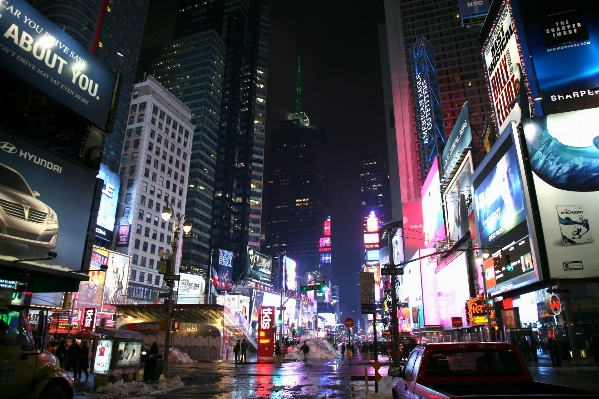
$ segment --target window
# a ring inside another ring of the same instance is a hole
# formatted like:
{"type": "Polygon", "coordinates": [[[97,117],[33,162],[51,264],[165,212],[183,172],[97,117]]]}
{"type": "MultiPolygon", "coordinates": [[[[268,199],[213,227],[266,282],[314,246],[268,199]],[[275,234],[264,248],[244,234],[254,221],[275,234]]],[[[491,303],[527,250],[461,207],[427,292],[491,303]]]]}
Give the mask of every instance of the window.
{"type": "Polygon", "coordinates": [[[159,169],[158,168],[159,163],[158,160],[154,160],[153,168],[154,167],[155,169],[159,169]]]}
{"type": "Polygon", "coordinates": [[[165,139],[164,142],[164,148],[168,149],[169,147],[169,143],[167,139],[165,139]]]}
{"type": "Polygon", "coordinates": [[[144,216],[144,214],[145,214],[143,210],[139,210],[138,213],[138,220],[143,220],[144,216]]]}
{"type": "Polygon", "coordinates": [[[164,179],[161,175],[158,180],[159,180],[158,183],[160,186],[164,186],[164,179]]]}
{"type": "Polygon", "coordinates": [[[153,207],[153,201],[154,203],[153,199],[149,199],[148,204],[148,208],[152,209],[153,207]]]}
{"type": "MultiPolygon", "coordinates": [[[[148,268],[153,269],[154,269],[154,259],[149,259],[148,264],[148,268]]],[[[152,244],[150,253],[153,254],[155,253],[155,244],[152,244]]]]}
{"type": "Polygon", "coordinates": [[[153,144],[154,143],[150,142],[148,144],[148,151],[152,151],[153,149],[153,144]]]}
{"type": "Polygon", "coordinates": [[[164,233],[160,233],[159,236],[159,242],[164,242],[164,233]]]}
{"type": "Polygon", "coordinates": [[[133,152],[131,155],[131,162],[136,162],[138,158],[139,153],[137,152],[133,152]]]}
{"type": "Polygon", "coordinates": [[[159,121],[158,123],[158,127],[161,131],[163,127],[163,126],[162,122],[159,121]]]}
{"type": "Polygon", "coordinates": [[[157,140],[157,144],[161,144],[162,140],[162,137],[159,133],[157,140]]]}
{"type": "Polygon", "coordinates": [[[167,171],[167,175],[170,176],[172,175],[172,169],[169,167],[167,171]]]}
{"type": "Polygon", "coordinates": [[[142,195],[140,198],[140,205],[145,206],[146,202],[146,197],[142,195]]]}
{"type": "Polygon", "coordinates": [[[130,209],[129,207],[125,207],[123,211],[123,218],[127,218],[129,217],[130,209]]]}
{"type": "Polygon", "coordinates": [[[181,171],[184,172],[185,172],[186,169],[185,164],[181,164],[181,171]]]}
{"type": "Polygon", "coordinates": [[[151,129],[150,132],[150,138],[154,139],[155,137],[155,130],[151,129]]]}
{"type": "Polygon", "coordinates": [[[160,285],[160,277],[161,276],[157,275],[155,277],[155,285],[158,286],[160,285]]]}
{"type": "Polygon", "coordinates": [[[134,123],[134,116],[130,116],[128,120],[128,123],[129,125],[134,123]]]}
{"type": "Polygon", "coordinates": [[[142,230],[142,226],[141,224],[137,224],[136,229],[136,234],[140,234],[141,235],[142,230]]]}
{"type": "Polygon", "coordinates": [[[156,210],[157,212],[161,212],[160,205],[160,204],[158,201],[156,204],[156,210]]]}
{"type": "Polygon", "coordinates": [[[167,180],[166,183],[166,189],[170,189],[170,180],[167,180]]]}
{"type": "MultiPolygon", "coordinates": [[[[179,199],[178,198],[177,204],[177,208],[179,208],[179,210],[182,206],[182,201],[179,199]]],[[[181,192],[182,190],[180,187],[179,191],[181,192]]]]}
{"type": "Polygon", "coordinates": [[[183,155],[183,160],[186,160],[187,156],[187,153],[184,152],[183,155]]]}
{"type": "MultiPolygon", "coordinates": [[[[130,276],[131,281],[135,281],[137,276],[137,270],[133,270],[132,268],[130,276]]],[[[134,256],[136,256],[135,254],[134,256]]]]}
{"type": "Polygon", "coordinates": [[[135,239],[134,244],[134,249],[139,249],[140,247],[140,239],[135,239]]]}
{"type": "Polygon", "coordinates": [[[174,160],[172,155],[170,155],[169,158],[169,164],[173,164],[173,160],[174,160]]]}
{"type": "Polygon", "coordinates": [[[133,93],[132,98],[135,99],[138,97],[139,93],[138,89],[137,91],[136,89],[133,93]]]}
{"type": "Polygon", "coordinates": [[[170,116],[167,116],[166,119],[166,124],[170,125],[171,124],[171,120],[172,120],[170,116]]]}
{"type": "Polygon", "coordinates": [[[137,265],[138,263],[138,256],[137,254],[133,254],[132,259],[132,264],[137,265]]]}
{"type": "MultiPolygon", "coordinates": [[[[149,213],[147,213],[146,218],[146,222],[150,223],[152,219],[152,215],[149,213]]],[[[149,229],[150,228],[146,227],[146,233],[147,233],[146,237],[150,236],[149,235],[149,229]]]]}
{"type": "Polygon", "coordinates": [[[137,281],[141,282],[144,282],[145,273],[144,272],[140,272],[139,275],[139,280],[137,281]]]}
{"type": "MultiPolygon", "coordinates": [[[[154,225],[157,226],[158,226],[159,220],[158,216],[155,216],[154,219],[154,225]]],[[[157,211],[160,212],[160,205],[157,203],[156,205],[157,211]]]]}
{"type": "Polygon", "coordinates": [[[164,120],[165,116],[165,112],[161,110],[159,114],[159,119],[164,120]]]}
{"type": "Polygon", "coordinates": [[[152,117],[151,119],[151,123],[154,125],[156,125],[156,121],[155,117],[152,117]]]}
{"type": "Polygon", "coordinates": [[[179,183],[180,182],[183,186],[184,182],[184,176],[183,173],[180,177],[179,183]]]}
{"type": "Polygon", "coordinates": [[[148,183],[144,181],[143,183],[142,181],[142,190],[143,192],[147,192],[148,183]]]}
{"type": "Polygon", "coordinates": [[[162,155],[162,159],[165,160],[167,159],[167,155],[166,151],[163,151],[162,155]]]}
{"type": "Polygon", "coordinates": [[[163,220],[162,219],[161,226],[159,226],[163,229],[167,228],[166,227],[166,222],[163,220]]]}
{"type": "Polygon", "coordinates": [[[176,150],[176,155],[179,156],[181,155],[181,150],[182,149],[178,148],[176,150]]]}
{"type": "Polygon", "coordinates": [[[130,146],[130,141],[125,141],[124,146],[124,148],[122,149],[126,150],[124,151],[129,150],[130,146]]]}
{"type": "Polygon", "coordinates": [[[133,143],[133,148],[139,148],[140,143],[140,139],[135,139],[133,143]]]}
{"type": "Polygon", "coordinates": [[[124,154],[122,157],[121,163],[123,164],[128,162],[128,154],[124,154]]]}
{"type": "Polygon", "coordinates": [[[179,160],[176,160],[175,163],[175,167],[178,168],[180,163],[179,164],[179,160]]]}
{"type": "Polygon", "coordinates": [[[144,111],[146,108],[147,102],[143,102],[139,104],[139,111],[144,111]]]}
{"type": "Polygon", "coordinates": [[[154,172],[153,171],[151,180],[154,182],[156,182],[157,176],[158,175],[154,172]]]}
{"type": "Polygon", "coordinates": [[[163,173],[164,173],[166,168],[165,164],[161,164],[160,172],[161,171],[163,173]]]}
{"type": "Polygon", "coordinates": [[[151,165],[151,161],[152,159],[150,155],[147,155],[146,160],[146,164],[151,165]]]}
{"type": "Polygon", "coordinates": [[[127,184],[127,189],[132,189],[134,184],[134,180],[132,179],[128,179],[127,184]]]}
{"type": "Polygon", "coordinates": [[[157,230],[152,230],[152,233],[151,238],[154,240],[158,239],[157,238],[157,230]]]}
{"type": "Polygon", "coordinates": [[[144,177],[149,178],[150,176],[150,169],[146,168],[145,167],[144,173],[144,177]]]}
{"type": "Polygon", "coordinates": [[[161,152],[160,148],[156,147],[155,154],[155,155],[159,156],[160,154],[160,150],[161,152]]]}
{"type": "Polygon", "coordinates": [[[136,165],[132,165],[131,167],[130,165],[129,171],[129,175],[134,175],[136,170],[136,165]]]}
{"type": "Polygon", "coordinates": [[[152,112],[154,114],[158,114],[158,107],[155,105],[153,105],[152,112]]]}
{"type": "Polygon", "coordinates": [[[172,191],[176,193],[177,189],[177,186],[174,182],[173,184],[172,191]]]}
{"type": "Polygon", "coordinates": [[[144,256],[141,257],[140,266],[144,266],[145,268],[146,264],[147,258],[144,256]]]}
{"type": "Polygon", "coordinates": [[[151,284],[153,280],[152,278],[152,274],[149,274],[148,272],[147,279],[147,283],[150,284],[151,284]]]}
{"type": "Polygon", "coordinates": [[[144,114],[139,114],[137,120],[138,123],[143,122],[144,118],[144,114]]]}
{"type": "Polygon", "coordinates": [[[133,113],[135,113],[137,110],[137,104],[132,104],[130,108],[130,112],[133,113]]]}
{"type": "Polygon", "coordinates": [[[124,176],[125,172],[125,167],[121,167],[119,171],[119,175],[122,177],[124,176]]]}
{"type": "Polygon", "coordinates": [[[157,191],[156,197],[159,199],[161,199],[162,195],[162,191],[163,190],[159,189],[157,191]]]}
{"type": "Polygon", "coordinates": [[[125,202],[126,204],[130,204],[131,202],[131,197],[132,199],[131,193],[126,193],[125,196],[125,202]]]}
{"type": "Polygon", "coordinates": [[[141,126],[137,126],[139,127],[136,127],[135,136],[140,136],[142,131],[142,127],[141,126]]]}
{"type": "Polygon", "coordinates": [[[143,252],[147,252],[148,248],[148,242],[144,241],[142,245],[142,250],[143,252]]]}
{"type": "Polygon", "coordinates": [[[155,191],[155,187],[154,186],[150,186],[150,195],[154,195],[155,191]]]}
{"type": "Polygon", "coordinates": [[[133,129],[129,128],[126,130],[126,134],[125,136],[126,138],[131,137],[132,130],[133,129]]]}

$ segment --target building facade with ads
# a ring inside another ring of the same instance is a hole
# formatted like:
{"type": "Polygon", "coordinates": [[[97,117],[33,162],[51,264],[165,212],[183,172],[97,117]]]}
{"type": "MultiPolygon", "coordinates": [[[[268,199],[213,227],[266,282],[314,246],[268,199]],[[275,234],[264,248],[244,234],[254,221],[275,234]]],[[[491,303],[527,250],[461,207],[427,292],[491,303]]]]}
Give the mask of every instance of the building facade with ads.
{"type": "Polygon", "coordinates": [[[427,248],[434,247],[436,242],[444,240],[446,237],[442,200],[439,165],[438,158],[435,158],[428,175],[423,184],[421,191],[424,240],[424,244],[427,248]]]}

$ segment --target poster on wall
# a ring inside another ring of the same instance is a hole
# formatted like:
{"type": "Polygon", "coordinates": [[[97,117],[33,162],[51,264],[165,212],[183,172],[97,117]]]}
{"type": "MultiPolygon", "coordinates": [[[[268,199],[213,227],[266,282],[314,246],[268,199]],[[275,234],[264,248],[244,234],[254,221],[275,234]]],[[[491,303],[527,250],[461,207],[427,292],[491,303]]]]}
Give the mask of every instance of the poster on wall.
{"type": "Polygon", "coordinates": [[[98,339],[96,343],[94,355],[92,363],[92,369],[91,371],[95,374],[107,374],[109,373],[112,357],[113,343],[113,339],[98,339]]]}
{"type": "Polygon", "coordinates": [[[10,256],[21,259],[45,258],[50,251],[57,253],[56,259],[44,260],[45,265],[61,266],[77,272],[90,266],[82,264],[82,254],[86,249],[86,241],[96,181],[94,173],[12,134],[0,130],[0,200],[2,204],[0,211],[0,224],[2,225],[0,237],[0,253],[5,256],[10,256]]]}
{"type": "Polygon", "coordinates": [[[511,121],[520,121],[522,116],[530,116],[530,101],[529,84],[525,66],[522,60],[522,55],[519,49],[519,40],[512,14],[512,6],[509,0],[505,0],[502,5],[488,38],[483,44],[482,53],[488,81],[489,92],[499,134],[504,131],[511,121]]]}
{"type": "Polygon", "coordinates": [[[112,242],[115,223],[115,219],[119,195],[120,181],[120,177],[117,173],[111,172],[106,165],[100,163],[100,170],[97,177],[104,181],[100,205],[98,212],[98,217],[96,223],[95,236],[105,241],[112,242]]]}
{"type": "Polygon", "coordinates": [[[115,345],[117,346],[114,362],[115,360],[114,368],[123,367],[128,367],[139,366],[141,361],[142,341],[117,341],[115,345]]]}
{"type": "Polygon", "coordinates": [[[233,256],[233,253],[234,252],[222,249],[218,249],[218,264],[215,269],[213,266],[212,271],[212,279],[215,289],[222,291],[230,291],[233,285],[232,282],[233,256]]]}
{"type": "Polygon", "coordinates": [[[473,167],[471,159],[471,153],[469,152],[462,162],[454,177],[449,183],[443,195],[444,199],[446,216],[445,214],[447,236],[454,242],[460,240],[469,230],[469,214],[473,211],[472,204],[472,179],[473,167]]]}
{"type": "Polygon", "coordinates": [[[599,238],[599,209],[597,202],[599,187],[599,154],[596,128],[599,115],[599,108],[556,114],[523,120],[523,128],[532,171],[535,190],[538,198],[539,212],[551,277],[556,278],[586,278],[599,276],[599,248],[596,243],[599,238]]]}
{"type": "Polygon", "coordinates": [[[204,296],[206,283],[203,276],[185,273],[181,273],[179,282],[177,303],[184,304],[199,304],[204,296]]]}
{"type": "Polygon", "coordinates": [[[440,174],[438,164],[438,158],[435,158],[424,183],[421,189],[424,243],[427,248],[434,247],[435,243],[446,238],[444,220],[440,180],[440,174]]]}
{"type": "Polygon", "coordinates": [[[127,296],[127,290],[129,278],[130,256],[114,252],[109,252],[108,269],[106,272],[106,278],[103,299],[104,304],[109,304],[113,305],[118,304],[124,304],[127,296]]]}
{"type": "Polygon", "coordinates": [[[599,51],[599,11],[596,0],[565,1],[561,0],[518,0],[518,8],[522,17],[523,27],[542,99],[543,111],[547,114],[599,107],[599,70],[597,66],[596,56],[599,51]]]}

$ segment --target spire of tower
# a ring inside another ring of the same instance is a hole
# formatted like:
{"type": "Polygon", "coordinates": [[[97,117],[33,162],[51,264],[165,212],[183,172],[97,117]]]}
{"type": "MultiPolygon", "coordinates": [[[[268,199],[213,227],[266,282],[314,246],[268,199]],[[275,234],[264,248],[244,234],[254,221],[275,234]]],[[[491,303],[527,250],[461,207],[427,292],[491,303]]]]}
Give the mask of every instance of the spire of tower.
{"type": "Polygon", "coordinates": [[[302,112],[301,97],[302,92],[301,77],[301,55],[302,54],[298,53],[297,74],[296,96],[296,113],[299,114],[302,112]]]}

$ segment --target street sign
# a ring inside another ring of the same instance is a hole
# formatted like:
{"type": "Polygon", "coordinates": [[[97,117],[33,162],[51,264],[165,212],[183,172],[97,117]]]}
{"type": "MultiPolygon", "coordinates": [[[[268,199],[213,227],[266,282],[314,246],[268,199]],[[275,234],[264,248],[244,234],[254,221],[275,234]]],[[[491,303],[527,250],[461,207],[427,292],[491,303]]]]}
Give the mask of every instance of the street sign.
{"type": "Polygon", "coordinates": [[[384,268],[382,269],[381,270],[381,274],[384,275],[403,275],[404,273],[404,269],[402,268],[392,268],[394,269],[388,268],[384,268]]]}
{"type": "Polygon", "coordinates": [[[462,317],[451,317],[452,322],[452,326],[455,328],[459,328],[463,327],[463,321],[462,317]]]}
{"type": "Polygon", "coordinates": [[[167,298],[169,297],[169,293],[165,293],[161,292],[159,294],[159,298],[167,298]]]}
{"type": "Polygon", "coordinates": [[[321,284],[313,284],[311,285],[304,285],[300,286],[300,291],[304,292],[314,290],[319,290],[321,286],[321,284]]]}
{"type": "Polygon", "coordinates": [[[361,272],[360,275],[361,297],[361,313],[365,314],[372,313],[376,313],[375,292],[375,284],[374,273],[370,272],[361,272]]]}
{"type": "Polygon", "coordinates": [[[286,310],[286,307],[278,307],[275,309],[280,311],[281,310],[286,310]]]}
{"type": "Polygon", "coordinates": [[[164,280],[167,281],[180,281],[180,275],[164,275],[164,280]]]}
{"type": "Polygon", "coordinates": [[[344,326],[347,328],[352,328],[354,325],[354,319],[349,317],[344,319],[344,326]]]}

